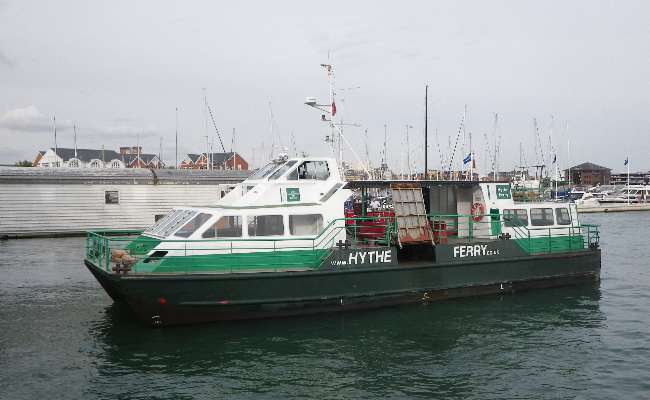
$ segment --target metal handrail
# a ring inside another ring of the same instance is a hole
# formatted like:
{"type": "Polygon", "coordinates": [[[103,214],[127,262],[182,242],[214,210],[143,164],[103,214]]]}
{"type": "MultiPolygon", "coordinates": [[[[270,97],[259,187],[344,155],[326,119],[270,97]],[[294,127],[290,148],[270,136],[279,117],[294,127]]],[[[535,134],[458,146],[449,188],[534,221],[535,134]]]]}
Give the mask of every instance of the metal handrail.
{"type": "MultiPolygon", "coordinates": [[[[250,254],[264,254],[264,269],[275,270],[281,267],[292,267],[287,255],[289,251],[305,252],[304,257],[300,259],[300,267],[318,268],[335,245],[334,240],[343,230],[353,238],[352,243],[346,244],[350,247],[356,248],[363,245],[365,241],[363,233],[352,231],[345,223],[370,222],[381,222],[373,226],[383,229],[382,237],[376,239],[378,245],[389,245],[394,226],[388,217],[361,217],[359,218],[344,218],[336,219],[329,224],[314,238],[234,238],[212,239],[179,239],[165,240],[166,248],[157,248],[156,251],[165,251],[178,250],[179,246],[184,249],[184,257],[200,262],[202,255],[193,253],[208,252],[223,252],[223,255],[250,254]],[[222,243],[227,246],[210,246],[209,244],[222,243]],[[275,261],[269,262],[269,255],[275,261]],[[193,254],[187,256],[188,251],[193,254]],[[202,244],[206,246],[195,246],[202,244]]],[[[123,250],[139,239],[127,238],[122,236],[137,234],[144,231],[92,231],[87,233],[86,244],[86,258],[105,270],[110,272],[111,250],[123,250]]],[[[135,258],[139,255],[134,250],[130,250],[129,255],[135,258]]],[[[229,271],[239,270],[233,265],[229,271]]],[[[138,261],[146,257],[139,257],[138,261]]],[[[149,249],[143,253],[149,253],[149,249]]]]}

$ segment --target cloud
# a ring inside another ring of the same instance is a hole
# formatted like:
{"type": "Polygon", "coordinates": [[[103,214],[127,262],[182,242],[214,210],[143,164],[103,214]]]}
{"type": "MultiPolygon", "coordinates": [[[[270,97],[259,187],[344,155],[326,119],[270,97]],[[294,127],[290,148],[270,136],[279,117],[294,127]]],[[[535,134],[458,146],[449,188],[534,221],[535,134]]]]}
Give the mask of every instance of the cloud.
{"type": "Polygon", "coordinates": [[[138,137],[142,138],[155,137],[160,136],[160,132],[154,125],[150,125],[144,128],[135,128],[128,126],[120,125],[122,126],[108,126],[96,125],[92,130],[94,134],[98,134],[115,139],[119,139],[126,138],[134,140],[138,137]]]}
{"type": "Polygon", "coordinates": [[[12,130],[29,132],[45,130],[50,130],[53,126],[53,120],[41,114],[35,106],[29,106],[24,108],[18,108],[7,111],[4,115],[0,117],[0,128],[6,128],[12,130]]]}

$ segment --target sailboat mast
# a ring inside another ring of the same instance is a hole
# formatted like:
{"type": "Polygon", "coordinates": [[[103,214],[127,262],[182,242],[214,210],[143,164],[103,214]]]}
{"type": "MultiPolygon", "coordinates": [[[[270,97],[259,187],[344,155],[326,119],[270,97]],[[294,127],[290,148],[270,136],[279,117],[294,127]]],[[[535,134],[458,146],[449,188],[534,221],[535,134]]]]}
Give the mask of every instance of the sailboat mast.
{"type": "Polygon", "coordinates": [[[54,131],[55,149],[55,156],[56,164],[57,168],[59,166],[58,157],[57,137],[56,134],[56,127],[55,116],[54,118],[54,131]]]}
{"type": "Polygon", "coordinates": [[[205,88],[203,88],[204,106],[204,132],[206,143],[206,169],[211,169],[211,165],[209,151],[209,141],[207,133],[207,100],[206,95],[205,88]]]}
{"type": "Polygon", "coordinates": [[[427,180],[428,178],[428,84],[425,88],[425,127],[424,131],[425,135],[424,146],[425,153],[424,172],[424,179],[427,180]]]}
{"type": "Polygon", "coordinates": [[[176,139],[175,160],[175,168],[178,168],[178,108],[176,108],[176,131],[175,133],[176,139]]]}

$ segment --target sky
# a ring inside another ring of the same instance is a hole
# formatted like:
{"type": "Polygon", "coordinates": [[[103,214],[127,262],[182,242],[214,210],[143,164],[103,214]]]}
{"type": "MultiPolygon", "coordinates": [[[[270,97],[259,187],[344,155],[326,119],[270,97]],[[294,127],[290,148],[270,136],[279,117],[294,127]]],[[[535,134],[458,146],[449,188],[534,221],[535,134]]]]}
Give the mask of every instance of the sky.
{"type": "Polygon", "coordinates": [[[613,173],[650,171],[650,1],[350,1],[112,1],[108,2],[0,0],[0,165],[35,159],[38,152],[55,146],[54,119],[57,147],[75,147],[87,149],[141,146],[144,152],[158,154],[171,167],[186,154],[206,152],[206,135],[214,152],[236,151],[257,168],[283,147],[313,156],[330,156],[329,125],[321,121],[322,112],[304,104],[307,96],[314,96],[319,104],[329,103],[328,71],[320,64],[330,64],[334,72],[333,88],[337,90],[335,122],[356,127],[343,127],[345,161],[370,158],[377,167],[384,158],[393,172],[408,171],[409,159],[417,172],[424,170],[425,118],[429,169],[458,169],[471,150],[478,173],[492,172],[497,152],[499,171],[543,164],[560,171],[587,161],[611,169],[613,173]]]}

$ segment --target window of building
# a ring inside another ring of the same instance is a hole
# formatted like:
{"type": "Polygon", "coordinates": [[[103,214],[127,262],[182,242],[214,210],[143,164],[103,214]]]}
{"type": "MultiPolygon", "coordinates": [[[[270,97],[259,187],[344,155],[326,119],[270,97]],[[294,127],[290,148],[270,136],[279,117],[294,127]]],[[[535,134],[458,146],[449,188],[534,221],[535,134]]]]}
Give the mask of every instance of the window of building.
{"type": "Polygon", "coordinates": [[[298,236],[303,235],[318,235],[323,229],[323,220],[322,215],[316,214],[311,214],[307,215],[289,215],[289,222],[290,234],[298,236]]]}
{"type": "Polygon", "coordinates": [[[252,237],[255,236],[279,236],[284,235],[284,228],[282,215],[264,215],[260,216],[248,216],[248,235],[252,237]]]}
{"type": "Polygon", "coordinates": [[[242,216],[222,216],[207,230],[202,234],[202,238],[217,238],[238,237],[242,236],[242,216]]]}
{"type": "Polygon", "coordinates": [[[119,204],[119,192],[117,191],[105,191],[105,204],[119,204]]]}
{"type": "Polygon", "coordinates": [[[73,158],[71,159],[70,159],[68,163],[68,167],[72,168],[76,168],[80,167],[79,159],[73,158]]]}
{"type": "Polygon", "coordinates": [[[102,168],[102,164],[100,160],[92,160],[91,165],[90,163],[90,168],[102,168]]]}
{"type": "Polygon", "coordinates": [[[553,225],[554,223],[553,208],[531,208],[530,213],[531,226],[544,226],[553,225]]]}

